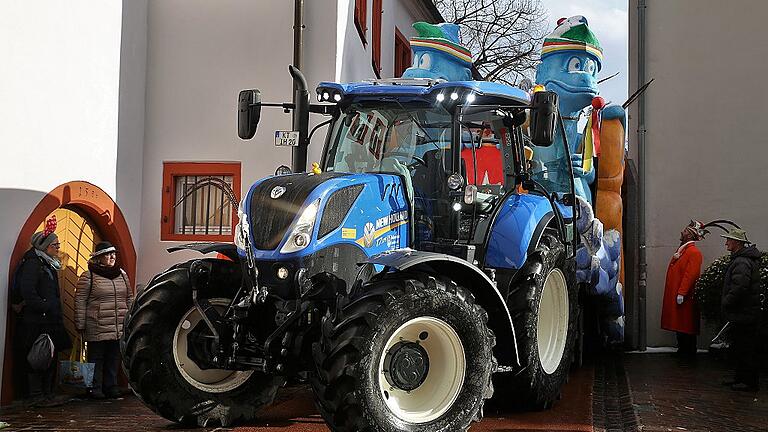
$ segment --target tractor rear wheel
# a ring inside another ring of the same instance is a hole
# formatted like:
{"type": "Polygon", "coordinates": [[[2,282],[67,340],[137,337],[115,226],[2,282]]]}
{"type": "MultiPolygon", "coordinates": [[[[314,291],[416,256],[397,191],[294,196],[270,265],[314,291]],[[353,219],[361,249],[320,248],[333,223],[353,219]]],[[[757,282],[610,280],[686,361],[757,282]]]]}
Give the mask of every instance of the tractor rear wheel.
{"type": "MultiPolygon", "coordinates": [[[[194,360],[194,341],[211,335],[192,301],[188,264],[177,266],[154,278],[138,296],[125,320],[120,346],[125,371],[132,389],[143,402],[156,413],[172,421],[190,425],[207,426],[210,422],[224,425],[255,420],[258,409],[273,401],[282,379],[254,371],[238,371],[200,368],[194,360]]],[[[231,302],[229,297],[208,299],[212,306],[222,311],[231,302]]],[[[235,293],[221,293],[231,297],[235,293]]]]}
{"type": "Polygon", "coordinates": [[[479,420],[484,402],[493,395],[491,376],[496,364],[492,351],[496,339],[487,326],[487,315],[469,292],[450,281],[421,275],[409,276],[391,275],[365,284],[332,314],[326,317],[322,325],[322,340],[313,347],[318,375],[311,381],[319,410],[333,431],[465,431],[473,420],[479,420]]]}
{"type": "Polygon", "coordinates": [[[550,234],[544,234],[537,249],[529,257],[509,294],[508,303],[517,335],[517,342],[523,371],[505,384],[505,390],[517,405],[531,409],[547,409],[553,405],[568,377],[574,344],[578,333],[578,290],[571,261],[567,260],[564,245],[550,234]]]}

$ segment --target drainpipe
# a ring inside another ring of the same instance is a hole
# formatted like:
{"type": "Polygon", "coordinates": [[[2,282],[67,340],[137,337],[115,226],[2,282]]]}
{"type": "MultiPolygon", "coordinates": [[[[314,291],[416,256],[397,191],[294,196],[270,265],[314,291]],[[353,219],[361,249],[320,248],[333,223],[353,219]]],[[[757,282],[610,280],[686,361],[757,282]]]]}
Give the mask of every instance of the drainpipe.
{"type": "MultiPolygon", "coordinates": [[[[294,75],[293,102],[296,108],[293,111],[293,129],[300,131],[299,144],[292,148],[292,172],[304,172],[306,169],[307,155],[306,130],[308,122],[308,111],[304,113],[300,107],[308,109],[308,93],[306,87],[306,81],[304,81],[304,88],[302,89],[300,84],[294,75]]],[[[304,24],[303,20],[304,4],[304,0],[294,0],[294,36],[293,65],[296,69],[301,70],[303,63],[303,34],[304,24]]]]}
{"type": "MultiPolygon", "coordinates": [[[[647,328],[646,301],[647,279],[646,242],[646,118],[645,91],[638,97],[637,112],[638,124],[637,128],[639,188],[639,213],[638,217],[639,227],[639,270],[638,293],[639,336],[638,343],[640,350],[645,350],[647,346],[647,328]]],[[[646,45],[646,13],[647,5],[646,0],[638,0],[638,42],[637,46],[638,52],[638,87],[646,82],[646,45]]]]}

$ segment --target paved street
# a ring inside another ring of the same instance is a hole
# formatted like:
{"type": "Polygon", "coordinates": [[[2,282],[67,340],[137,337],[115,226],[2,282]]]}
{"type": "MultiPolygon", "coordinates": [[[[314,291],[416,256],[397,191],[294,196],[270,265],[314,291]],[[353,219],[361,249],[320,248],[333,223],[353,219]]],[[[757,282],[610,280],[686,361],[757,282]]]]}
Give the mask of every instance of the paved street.
{"type": "Polygon", "coordinates": [[[728,432],[732,431],[755,432],[768,430],[768,378],[764,372],[761,381],[761,390],[758,394],[735,392],[719,384],[729,373],[726,364],[705,354],[699,354],[694,362],[682,360],[670,354],[626,354],[623,362],[631,387],[634,406],[638,419],[639,429],[643,431],[695,431],[728,432]]]}
{"type": "MultiPolygon", "coordinates": [[[[63,407],[42,409],[5,408],[1,411],[0,420],[10,422],[12,431],[118,431],[163,430],[186,431],[156,415],[146,408],[133,396],[123,400],[98,402],[90,401],[75,401],[63,407]]],[[[470,430],[475,431],[591,431],[591,384],[593,376],[591,368],[584,368],[573,374],[563,393],[563,397],[551,411],[532,413],[510,413],[498,408],[486,409],[486,418],[470,430]]],[[[275,404],[263,414],[261,424],[234,428],[201,428],[196,431],[269,432],[311,432],[328,430],[314,407],[311,394],[305,387],[292,387],[282,390],[275,404]]]]}
{"type": "MultiPolygon", "coordinates": [[[[585,367],[572,374],[560,400],[553,409],[543,412],[509,412],[498,401],[485,411],[485,420],[472,427],[471,432],[488,431],[639,431],[752,432],[768,430],[768,391],[752,394],[734,392],[718,384],[728,371],[725,363],[701,352],[695,361],[683,361],[671,354],[645,354],[607,356],[593,367],[585,367]]],[[[0,411],[0,420],[10,422],[12,431],[186,431],[148,411],[134,396],[123,400],[111,401],[74,401],[64,407],[32,410],[11,406],[0,411]]],[[[238,432],[305,432],[328,431],[315,409],[310,392],[303,386],[284,388],[273,406],[266,410],[259,424],[232,428],[200,428],[195,431],[238,432]]],[[[763,376],[762,389],[768,388],[768,378],[763,376]]]]}

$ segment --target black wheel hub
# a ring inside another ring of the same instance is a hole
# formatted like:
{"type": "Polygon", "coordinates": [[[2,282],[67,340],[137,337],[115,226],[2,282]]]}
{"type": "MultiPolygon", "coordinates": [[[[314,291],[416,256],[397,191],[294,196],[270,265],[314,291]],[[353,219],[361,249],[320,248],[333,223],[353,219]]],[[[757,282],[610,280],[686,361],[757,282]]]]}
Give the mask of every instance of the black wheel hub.
{"type": "Polygon", "coordinates": [[[387,380],[390,385],[401,390],[408,391],[414,390],[423,384],[428,374],[429,368],[429,357],[426,351],[420,344],[415,342],[404,341],[396,344],[387,352],[384,363],[384,373],[387,380]]]}

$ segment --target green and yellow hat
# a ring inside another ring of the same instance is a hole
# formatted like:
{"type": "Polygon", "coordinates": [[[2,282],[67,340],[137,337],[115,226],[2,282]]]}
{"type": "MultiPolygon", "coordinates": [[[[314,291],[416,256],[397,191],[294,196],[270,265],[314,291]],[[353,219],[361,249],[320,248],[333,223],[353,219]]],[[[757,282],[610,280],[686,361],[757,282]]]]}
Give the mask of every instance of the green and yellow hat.
{"type": "Polygon", "coordinates": [[[575,16],[568,18],[562,18],[558,20],[557,26],[552,33],[545,38],[541,55],[542,59],[549,55],[569,51],[573,51],[586,52],[594,56],[597,60],[599,71],[603,58],[603,52],[599,42],[593,32],[589,29],[587,19],[582,16],[575,16]]]}
{"type": "Polygon", "coordinates": [[[413,27],[417,32],[418,36],[410,38],[410,43],[414,52],[422,51],[435,51],[443,53],[454,58],[461,64],[467,67],[471,67],[472,63],[472,59],[470,51],[460,43],[459,36],[459,26],[451,23],[444,23],[437,25],[421,22],[413,23],[413,27]]]}

